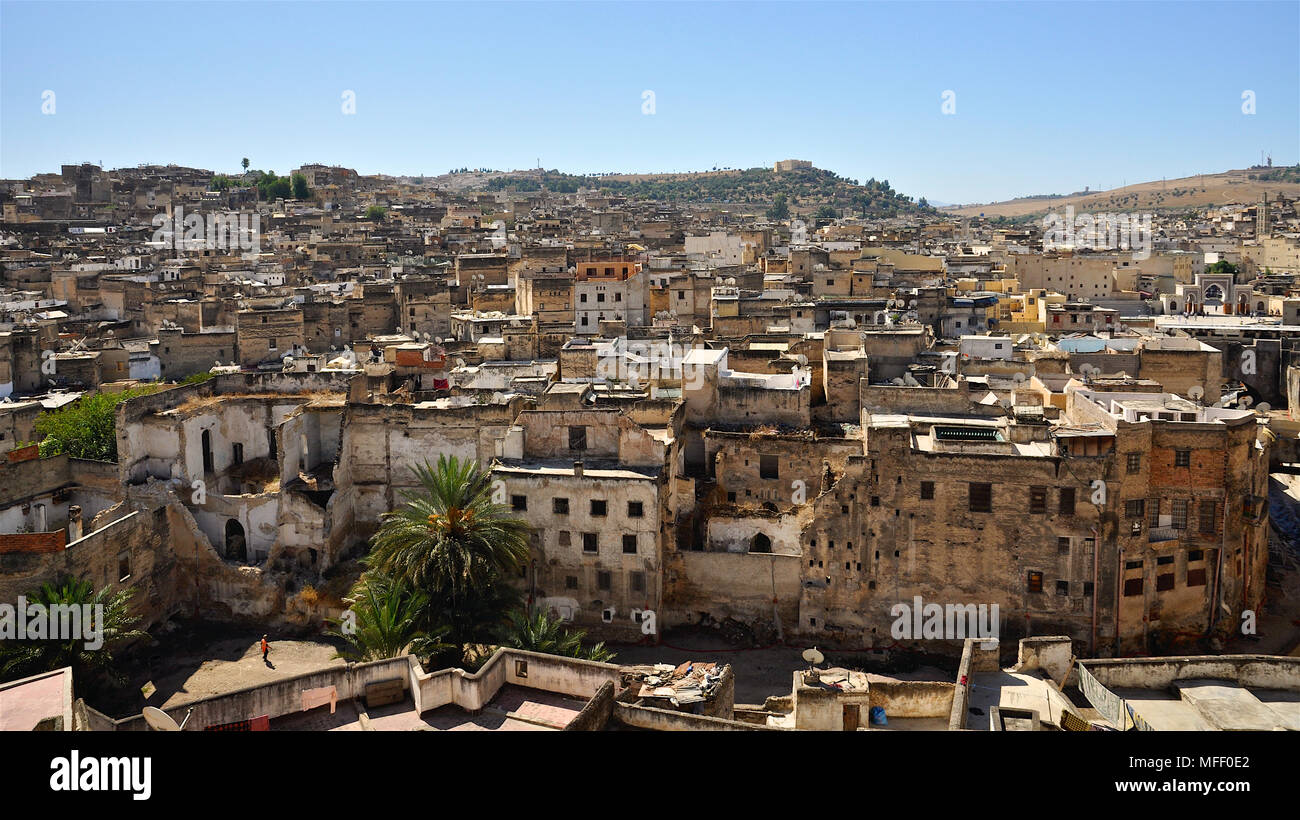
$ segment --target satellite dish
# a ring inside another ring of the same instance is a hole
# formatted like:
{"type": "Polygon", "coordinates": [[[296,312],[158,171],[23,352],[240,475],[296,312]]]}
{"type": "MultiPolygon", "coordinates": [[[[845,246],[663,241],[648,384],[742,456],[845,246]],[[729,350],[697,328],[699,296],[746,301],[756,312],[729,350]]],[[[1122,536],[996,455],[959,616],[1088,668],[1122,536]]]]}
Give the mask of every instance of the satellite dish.
{"type": "Polygon", "coordinates": [[[1017,371],[1013,375],[1013,381],[1018,384],[1024,383],[1027,379],[1026,375],[1022,372],[1017,371]]]}
{"type": "Polygon", "coordinates": [[[816,647],[814,647],[804,651],[801,656],[805,661],[814,666],[825,661],[823,654],[818,651],[816,647]]]}
{"type": "Polygon", "coordinates": [[[1010,409],[1013,405],[1012,399],[1004,397],[997,402],[1004,409],[1010,409]]]}
{"type": "Polygon", "coordinates": [[[1255,407],[1256,412],[1261,413],[1267,413],[1271,410],[1271,406],[1267,402],[1263,402],[1255,407]]]}
{"type": "MultiPolygon", "coordinates": [[[[155,731],[180,731],[183,726],[177,724],[172,718],[160,709],[150,706],[145,706],[142,711],[143,716],[148,725],[155,731]]],[[[189,715],[187,713],[186,721],[189,715]]]]}
{"type": "Polygon", "coordinates": [[[1204,395],[1204,389],[1198,385],[1193,385],[1188,391],[1188,396],[1194,400],[1200,400],[1204,395]]]}

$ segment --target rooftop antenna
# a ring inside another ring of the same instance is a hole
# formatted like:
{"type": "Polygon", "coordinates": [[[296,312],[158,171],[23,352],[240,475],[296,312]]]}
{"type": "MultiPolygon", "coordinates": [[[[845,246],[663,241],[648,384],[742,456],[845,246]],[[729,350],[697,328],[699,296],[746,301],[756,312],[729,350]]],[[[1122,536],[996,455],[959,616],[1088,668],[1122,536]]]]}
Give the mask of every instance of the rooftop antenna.
{"type": "Polygon", "coordinates": [[[160,709],[152,706],[145,706],[142,711],[143,716],[147,724],[155,731],[182,731],[193,711],[192,707],[188,710],[184,719],[179,725],[170,716],[160,709]]]}

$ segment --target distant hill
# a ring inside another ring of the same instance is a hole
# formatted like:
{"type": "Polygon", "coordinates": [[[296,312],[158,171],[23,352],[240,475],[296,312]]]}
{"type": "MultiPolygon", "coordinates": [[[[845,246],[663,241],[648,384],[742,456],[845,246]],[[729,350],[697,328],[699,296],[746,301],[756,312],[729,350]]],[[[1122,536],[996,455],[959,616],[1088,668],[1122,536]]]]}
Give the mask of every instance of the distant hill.
{"type": "Polygon", "coordinates": [[[747,211],[763,213],[779,196],[783,196],[792,214],[810,215],[825,207],[834,208],[838,215],[877,217],[908,215],[939,215],[936,209],[892,189],[888,182],[873,179],[861,184],[826,170],[816,168],[777,172],[769,168],[752,168],[743,170],[722,170],[674,174],[608,175],[575,175],[553,170],[537,170],[482,174],[467,186],[455,184],[457,180],[449,180],[453,187],[492,191],[513,190],[523,192],[542,190],[570,193],[583,189],[592,189],[635,199],[685,203],[751,206],[747,211]]]}
{"type": "Polygon", "coordinates": [[[1288,198],[1300,196],[1300,165],[1291,167],[1255,168],[1135,184],[1107,191],[1079,192],[1063,195],[1041,195],[994,203],[952,206],[941,209],[945,212],[965,216],[976,216],[982,213],[988,217],[1026,218],[1040,216],[1072,206],[1076,212],[1094,212],[1173,211],[1259,201],[1267,193],[1270,197],[1283,192],[1288,198]]]}

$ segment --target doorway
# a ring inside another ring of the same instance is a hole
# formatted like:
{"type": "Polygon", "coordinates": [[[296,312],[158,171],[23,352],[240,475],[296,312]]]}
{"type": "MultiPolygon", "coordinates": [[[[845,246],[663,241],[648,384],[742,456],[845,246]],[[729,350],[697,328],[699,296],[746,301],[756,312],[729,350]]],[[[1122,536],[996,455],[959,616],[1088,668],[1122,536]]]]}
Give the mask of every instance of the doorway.
{"type": "Polygon", "coordinates": [[[228,560],[232,560],[247,564],[247,548],[244,527],[235,519],[231,519],[226,522],[225,533],[225,556],[228,560]]]}
{"type": "Polygon", "coordinates": [[[214,465],[210,431],[205,429],[202,433],[201,440],[203,464],[203,471],[205,475],[214,472],[214,465]]]}

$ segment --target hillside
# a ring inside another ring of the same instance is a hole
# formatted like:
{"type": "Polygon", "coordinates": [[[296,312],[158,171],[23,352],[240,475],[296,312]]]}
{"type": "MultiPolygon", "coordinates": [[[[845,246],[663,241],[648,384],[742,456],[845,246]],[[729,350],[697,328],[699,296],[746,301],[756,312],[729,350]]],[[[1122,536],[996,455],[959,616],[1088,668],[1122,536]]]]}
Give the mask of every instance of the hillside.
{"type": "Polygon", "coordinates": [[[1004,202],[951,206],[941,210],[956,215],[1019,218],[1036,217],[1071,206],[1078,212],[1176,211],[1259,201],[1266,193],[1271,197],[1281,193],[1289,198],[1300,196],[1300,166],[1267,168],[1254,168],[1135,184],[1113,190],[1020,198],[1004,202]]]}
{"type": "Polygon", "coordinates": [[[803,169],[778,173],[768,168],[742,169],[673,174],[615,175],[576,175],[555,171],[519,171],[479,175],[467,188],[491,191],[511,190],[522,192],[542,190],[568,193],[591,189],[634,199],[697,204],[747,205],[754,214],[764,212],[780,197],[784,197],[791,214],[813,214],[820,208],[829,206],[844,216],[888,217],[902,215],[938,215],[936,209],[892,189],[888,182],[871,179],[862,184],[822,169],[803,169]]]}

